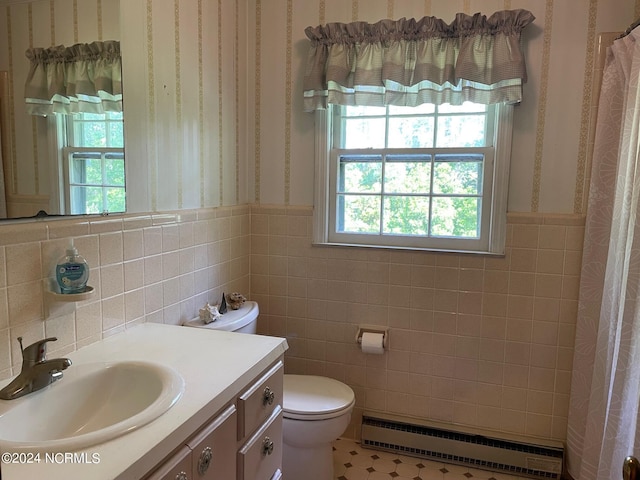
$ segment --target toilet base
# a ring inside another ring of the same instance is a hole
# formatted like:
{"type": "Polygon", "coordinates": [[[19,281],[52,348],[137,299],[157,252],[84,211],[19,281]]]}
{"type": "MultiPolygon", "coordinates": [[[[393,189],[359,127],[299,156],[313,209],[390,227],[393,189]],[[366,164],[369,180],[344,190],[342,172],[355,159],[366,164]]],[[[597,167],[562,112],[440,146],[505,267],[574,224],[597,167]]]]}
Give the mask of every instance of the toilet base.
{"type": "MultiPolygon", "coordinates": [[[[342,409],[331,412],[313,412],[313,402],[312,395],[307,393],[306,397],[307,407],[305,414],[298,411],[287,411],[287,375],[285,375],[284,385],[283,444],[283,480],[334,480],[333,473],[333,451],[332,444],[348,427],[355,401],[352,390],[342,383],[343,387],[351,392],[351,403],[345,404],[342,409]]],[[[316,377],[308,377],[315,378],[317,382],[322,382],[316,377]]]]}
{"type": "Polygon", "coordinates": [[[296,447],[285,443],[283,450],[283,480],[333,480],[333,451],[331,443],[317,445],[312,448],[296,447]]]}

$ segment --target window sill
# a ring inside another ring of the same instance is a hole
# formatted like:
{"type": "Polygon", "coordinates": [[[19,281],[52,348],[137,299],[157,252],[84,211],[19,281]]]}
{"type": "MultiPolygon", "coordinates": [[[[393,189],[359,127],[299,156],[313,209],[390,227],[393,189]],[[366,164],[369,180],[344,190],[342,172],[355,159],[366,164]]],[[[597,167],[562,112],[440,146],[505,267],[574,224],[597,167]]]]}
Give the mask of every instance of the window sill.
{"type": "Polygon", "coordinates": [[[505,257],[505,252],[493,252],[485,251],[467,250],[445,249],[421,247],[406,247],[385,245],[363,244],[337,243],[333,242],[312,242],[312,246],[317,247],[336,247],[341,248],[345,247],[356,248],[393,250],[402,251],[409,251],[426,252],[452,254],[465,254],[480,255],[490,257],[505,257]]]}

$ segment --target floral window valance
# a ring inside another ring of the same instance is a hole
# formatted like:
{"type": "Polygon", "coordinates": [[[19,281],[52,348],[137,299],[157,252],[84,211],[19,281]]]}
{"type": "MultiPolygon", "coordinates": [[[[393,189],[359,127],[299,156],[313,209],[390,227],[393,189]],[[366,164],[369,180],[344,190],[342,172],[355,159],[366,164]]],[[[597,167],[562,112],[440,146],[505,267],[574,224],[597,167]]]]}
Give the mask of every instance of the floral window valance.
{"type": "Polygon", "coordinates": [[[31,48],[25,52],[31,63],[25,85],[25,97],[27,112],[32,115],[69,114],[82,112],[91,113],[117,112],[122,110],[122,81],[120,43],[116,41],[106,41],[87,44],[78,44],[68,47],[60,45],[49,48],[31,48]]]}
{"type": "Polygon", "coordinates": [[[420,19],[383,20],[374,24],[364,22],[334,23],[316,27],[308,27],[305,32],[311,43],[304,80],[304,110],[309,111],[326,108],[327,104],[379,106],[387,105],[416,106],[425,103],[458,105],[466,101],[484,104],[505,103],[519,103],[522,98],[522,84],[528,79],[521,42],[521,31],[536,18],[528,10],[504,10],[487,17],[479,13],[471,16],[459,12],[451,25],[433,16],[420,19]]]}

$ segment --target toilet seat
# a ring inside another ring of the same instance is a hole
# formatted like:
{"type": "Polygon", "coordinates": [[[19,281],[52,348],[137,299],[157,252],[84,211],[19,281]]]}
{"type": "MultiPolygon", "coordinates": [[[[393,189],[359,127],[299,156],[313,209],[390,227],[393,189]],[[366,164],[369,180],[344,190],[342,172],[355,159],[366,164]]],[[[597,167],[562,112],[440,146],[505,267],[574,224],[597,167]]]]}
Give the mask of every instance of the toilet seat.
{"type": "Polygon", "coordinates": [[[343,383],[327,377],[308,375],[298,375],[284,374],[283,416],[290,419],[301,420],[323,420],[337,417],[350,412],[355,402],[355,396],[353,390],[343,383]]]}

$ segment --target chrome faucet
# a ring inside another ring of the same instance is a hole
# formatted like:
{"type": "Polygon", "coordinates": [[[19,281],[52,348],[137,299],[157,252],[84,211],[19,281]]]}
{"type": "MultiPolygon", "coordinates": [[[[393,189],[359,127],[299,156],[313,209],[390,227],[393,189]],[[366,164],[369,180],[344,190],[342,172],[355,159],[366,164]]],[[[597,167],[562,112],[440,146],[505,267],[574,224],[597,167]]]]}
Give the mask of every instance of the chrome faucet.
{"type": "Polygon", "coordinates": [[[20,374],[10,383],[0,391],[0,399],[7,400],[12,400],[41,389],[60,379],[63,375],[62,371],[68,368],[72,364],[71,360],[66,358],[46,359],[46,344],[51,341],[57,341],[56,337],[45,338],[34,343],[24,348],[22,344],[22,337],[18,337],[22,354],[23,361],[20,374]]]}

